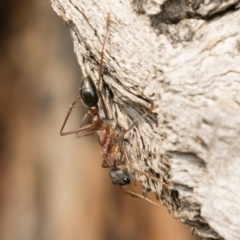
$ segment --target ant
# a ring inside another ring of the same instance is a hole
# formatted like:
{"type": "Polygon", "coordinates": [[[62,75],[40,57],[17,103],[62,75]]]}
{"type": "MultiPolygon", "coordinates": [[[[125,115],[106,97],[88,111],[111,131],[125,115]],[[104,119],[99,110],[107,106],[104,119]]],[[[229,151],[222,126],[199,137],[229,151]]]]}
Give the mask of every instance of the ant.
{"type": "MultiPolygon", "coordinates": [[[[80,138],[86,136],[97,134],[99,143],[101,147],[101,154],[103,159],[102,166],[104,168],[110,168],[110,176],[114,184],[119,185],[125,188],[127,194],[141,198],[142,198],[155,204],[155,203],[145,197],[130,190],[125,187],[131,183],[131,180],[125,166],[118,166],[117,162],[117,158],[118,154],[123,153],[127,161],[128,159],[127,153],[124,148],[119,143],[120,140],[122,140],[126,133],[130,131],[137,123],[151,113],[155,109],[159,106],[155,105],[150,108],[141,116],[137,119],[124,131],[119,135],[112,131],[109,121],[108,111],[100,89],[101,89],[101,79],[103,66],[104,50],[106,44],[109,26],[110,18],[109,12],[107,16],[106,27],[106,31],[101,51],[100,60],[99,75],[96,87],[93,81],[90,76],[85,77],[82,82],[79,91],[80,95],[70,106],[63,123],[60,131],[60,135],[64,136],[72,134],[75,134],[76,138],[80,138]],[[88,108],[88,112],[84,116],[80,125],[77,129],[65,132],[63,131],[69,117],[74,107],[79,100],[88,108]],[[99,114],[99,98],[106,120],[102,121],[99,114]],[[92,122],[88,124],[85,124],[90,115],[92,118],[92,122]],[[83,132],[87,130],[92,130],[94,131],[83,132]]],[[[154,180],[159,181],[160,180],[150,176],[142,171],[135,169],[132,170],[137,171],[154,180]]]]}

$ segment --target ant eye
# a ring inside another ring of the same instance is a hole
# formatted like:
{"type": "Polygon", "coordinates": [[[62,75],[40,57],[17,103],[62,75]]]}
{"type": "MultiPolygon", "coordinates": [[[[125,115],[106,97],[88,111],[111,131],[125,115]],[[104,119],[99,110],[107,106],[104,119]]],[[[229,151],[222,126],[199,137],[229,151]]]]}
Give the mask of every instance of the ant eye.
{"type": "Polygon", "coordinates": [[[126,177],[123,178],[124,184],[128,185],[126,184],[130,184],[130,179],[126,177]]]}

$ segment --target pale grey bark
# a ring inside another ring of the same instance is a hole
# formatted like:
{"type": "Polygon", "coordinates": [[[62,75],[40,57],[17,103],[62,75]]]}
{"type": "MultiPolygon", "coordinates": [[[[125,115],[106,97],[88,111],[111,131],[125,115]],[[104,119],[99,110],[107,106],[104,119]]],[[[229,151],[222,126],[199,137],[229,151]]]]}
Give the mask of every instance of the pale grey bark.
{"type": "Polygon", "coordinates": [[[109,111],[112,126],[118,133],[126,128],[152,104],[158,104],[159,108],[149,117],[126,135],[123,144],[127,151],[134,167],[153,174],[171,185],[171,190],[166,189],[162,184],[146,180],[144,175],[136,173],[136,178],[141,181],[144,187],[152,190],[172,213],[190,226],[195,228],[195,232],[204,237],[218,239],[222,238],[231,240],[240,239],[240,190],[239,166],[240,158],[240,33],[240,18],[239,1],[198,1],[194,3],[173,1],[112,1],[52,0],[52,5],[55,11],[68,23],[73,37],[75,52],[84,75],[90,75],[96,83],[99,73],[100,54],[106,27],[106,15],[110,12],[110,22],[109,35],[105,50],[103,77],[103,92],[109,111]]]}

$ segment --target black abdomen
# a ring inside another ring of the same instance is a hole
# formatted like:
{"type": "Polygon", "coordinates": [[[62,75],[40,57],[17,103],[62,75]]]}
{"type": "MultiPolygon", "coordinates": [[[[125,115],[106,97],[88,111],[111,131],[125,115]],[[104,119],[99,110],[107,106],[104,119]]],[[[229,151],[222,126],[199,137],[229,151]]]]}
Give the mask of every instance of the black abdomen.
{"type": "Polygon", "coordinates": [[[98,96],[96,87],[94,83],[90,77],[91,76],[87,76],[87,77],[83,79],[79,92],[82,99],[83,104],[88,107],[90,107],[97,106],[98,102],[98,96]]]}

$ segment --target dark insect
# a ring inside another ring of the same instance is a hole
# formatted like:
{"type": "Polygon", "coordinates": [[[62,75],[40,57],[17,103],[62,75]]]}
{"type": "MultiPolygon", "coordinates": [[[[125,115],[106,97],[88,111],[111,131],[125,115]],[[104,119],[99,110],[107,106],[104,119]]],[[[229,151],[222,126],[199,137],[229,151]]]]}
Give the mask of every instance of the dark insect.
{"type": "MultiPolygon", "coordinates": [[[[97,81],[97,88],[90,76],[85,77],[83,80],[79,91],[80,95],[70,106],[63,123],[60,131],[60,135],[63,136],[74,134],[79,138],[90,135],[97,134],[99,143],[101,147],[101,153],[103,160],[102,167],[106,168],[110,168],[110,176],[112,180],[113,184],[119,185],[124,187],[126,193],[136,197],[142,198],[150,202],[155,203],[143,196],[132,191],[125,187],[131,183],[131,179],[128,173],[126,166],[119,166],[118,162],[122,163],[122,161],[118,161],[117,162],[117,158],[120,153],[123,153],[125,157],[125,160],[128,160],[128,156],[124,148],[119,143],[127,132],[128,132],[141,120],[151,113],[155,109],[158,107],[157,105],[153,106],[149,109],[141,116],[137,119],[123,132],[118,136],[111,128],[109,121],[108,111],[100,89],[102,88],[101,83],[102,70],[103,66],[104,50],[107,39],[110,17],[110,13],[107,16],[106,28],[106,32],[103,43],[102,48],[100,62],[98,83],[97,81]],[[77,129],[65,132],[63,131],[69,117],[74,107],[79,100],[88,108],[88,112],[85,115],[80,125],[77,129]],[[99,113],[99,99],[105,116],[105,120],[101,120],[99,113]],[[92,120],[90,124],[85,124],[91,115],[92,120]]],[[[157,181],[161,181],[160,180],[150,176],[150,175],[136,169],[132,169],[157,181]]]]}

